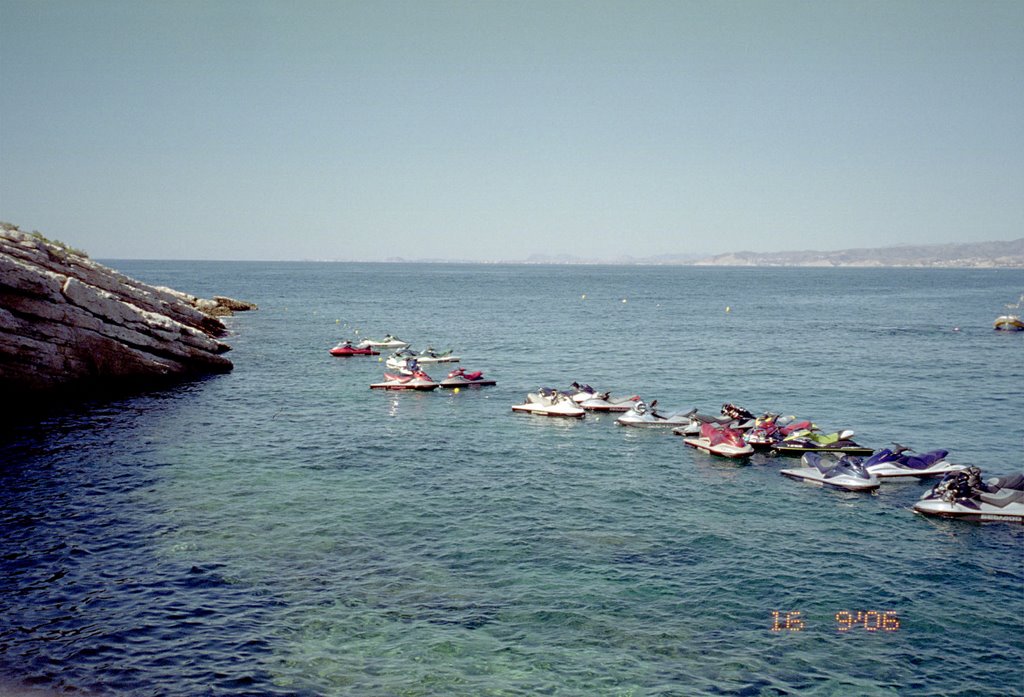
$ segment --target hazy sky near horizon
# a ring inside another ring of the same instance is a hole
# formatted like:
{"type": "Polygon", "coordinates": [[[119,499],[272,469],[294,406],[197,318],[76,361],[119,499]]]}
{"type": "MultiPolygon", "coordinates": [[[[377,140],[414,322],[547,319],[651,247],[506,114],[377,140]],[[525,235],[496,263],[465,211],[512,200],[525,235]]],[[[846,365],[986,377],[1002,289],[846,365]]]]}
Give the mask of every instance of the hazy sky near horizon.
{"type": "Polygon", "coordinates": [[[860,247],[1015,239],[1024,236],[1024,5],[1020,0],[697,1],[495,1],[195,0],[0,0],[0,218],[107,258],[314,259],[457,258],[507,261],[544,253],[596,257],[860,247]]]}

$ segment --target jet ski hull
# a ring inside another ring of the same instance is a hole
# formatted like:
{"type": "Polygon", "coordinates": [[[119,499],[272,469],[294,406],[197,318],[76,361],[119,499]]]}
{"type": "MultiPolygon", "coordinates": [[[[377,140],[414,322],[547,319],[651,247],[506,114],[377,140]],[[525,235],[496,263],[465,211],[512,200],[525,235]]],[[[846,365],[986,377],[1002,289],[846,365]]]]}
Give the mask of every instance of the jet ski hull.
{"type": "Polygon", "coordinates": [[[690,413],[673,412],[666,415],[657,414],[642,405],[639,410],[635,407],[631,408],[624,414],[616,419],[616,425],[646,428],[677,428],[684,426],[690,422],[690,413]]]}
{"type": "Polygon", "coordinates": [[[418,371],[410,375],[400,375],[384,373],[385,381],[369,385],[371,389],[380,389],[398,391],[427,391],[437,389],[439,384],[422,371],[418,371]]]}
{"type": "Polygon", "coordinates": [[[440,388],[457,388],[471,386],[476,386],[480,387],[485,386],[496,386],[496,380],[486,379],[472,380],[446,378],[439,383],[440,388]]]}
{"type": "Polygon", "coordinates": [[[847,491],[871,491],[879,488],[880,484],[875,476],[866,480],[845,475],[828,478],[816,467],[806,468],[782,469],[779,473],[795,480],[847,491]]]}
{"type": "Polygon", "coordinates": [[[579,406],[588,411],[603,412],[626,412],[630,410],[635,402],[631,399],[621,403],[617,403],[595,398],[584,401],[579,402],[579,406]]]}
{"type": "Polygon", "coordinates": [[[385,341],[379,341],[368,339],[360,342],[359,347],[368,348],[378,348],[397,349],[406,348],[410,346],[409,342],[405,342],[398,339],[394,339],[385,341]]]}
{"type": "Polygon", "coordinates": [[[646,420],[640,419],[624,419],[621,417],[615,421],[619,425],[624,426],[644,428],[674,428],[680,426],[681,422],[677,420],[669,419],[646,420]]]}
{"type": "Polygon", "coordinates": [[[728,458],[739,459],[750,457],[754,452],[753,448],[748,445],[743,447],[739,447],[726,443],[712,444],[708,438],[701,437],[699,438],[685,438],[683,442],[687,445],[719,456],[728,458]]]}
{"type": "Polygon", "coordinates": [[[411,380],[407,382],[389,381],[370,385],[370,389],[377,389],[399,391],[428,391],[436,389],[440,386],[438,383],[411,380]]]}
{"type": "Polygon", "coordinates": [[[529,402],[524,404],[511,406],[512,411],[520,413],[527,413],[551,417],[570,418],[582,418],[586,415],[583,409],[563,404],[551,405],[546,405],[529,402]]]}
{"type": "Polygon", "coordinates": [[[980,522],[1012,522],[1024,524],[1024,503],[1012,503],[1002,509],[971,500],[971,506],[960,502],[949,502],[939,499],[927,499],[916,502],[913,507],[914,511],[923,515],[980,522]]]}
{"type": "Polygon", "coordinates": [[[913,469],[905,467],[901,467],[894,463],[884,463],[877,465],[867,465],[866,469],[879,478],[921,478],[941,476],[954,471],[965,469],[965,465],[940,461],[925,469],[913,469]]]}
{"type": "Polygon", "coordinates": [[[768,451],[777,445],[778,441],[766,441],[751,439],[746,442],[756,451],[768,451]]]}
{"type": "Polygon", "coordinates": [[[381,353],[370,348],[340,347],[336,347],[329,350],[330,354],[334,356],[345,356],[368,355],[378,355],[381,353]]]}
{"type": "Polygon", "coordinates": [[[842,446],[838,447],[826,445],[812,446],[803,446],[785,445],[784,441],[774,445],[772,449],[779,455],[794,456],[798,457],[809,452],[834,453],[844,455],[868,456],[872,454],[874,449],[860,446],[842,446]]]}
{"type": "Polygon", "coordinates": [[[427,356],[417,356],[417,361],[422,364],[451,363],[460,362],[461,358],[458,356],[439,356],[435,357],[427,356]]]}

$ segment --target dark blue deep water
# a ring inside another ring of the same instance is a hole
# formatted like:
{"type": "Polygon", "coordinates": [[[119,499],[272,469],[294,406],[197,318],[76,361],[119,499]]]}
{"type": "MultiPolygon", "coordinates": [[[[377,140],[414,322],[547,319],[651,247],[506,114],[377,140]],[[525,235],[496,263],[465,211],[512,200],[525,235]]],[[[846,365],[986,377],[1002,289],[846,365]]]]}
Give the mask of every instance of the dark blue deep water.
{"type": "Polygon", "coordinates": [[[86,695],[893,695],[1024,695],[1024,528],[926,519],[909,510],[927,484],[886,482],[874,496],[804,486],[779,475],[780,459],[741,466],[688,449],[677,436],[617,427],[607,415],[570,423],[511,413],[510,406],[541,385],[565,387],[574,380],[659,401],[664,408],[718,409],[724,401],[812,418],[827,431],[849,426],[866,445],[949,449],[951,458],[999,475],[1024,469],[1024,335],[992,332],[991,321],[1024,290],[1021,270],[792,269],[142,262],[107,262],[133,277],[207,297],[222,294],[258,302],[260,310],[230,319],[233,373],[134,398],[67,408],[39,422],[6,427],[0,446],[0,692],[14,688],[86,695]],[[387,334],[461,353],[464,366],[492,374],[498,387],[453,393],[395,394],[368,390],[383,372],[377,358],[333,358],[326,352],[339,338],[387,334]],[[835,615],[890,612],[894,631],[840,630],[835,615]]]}

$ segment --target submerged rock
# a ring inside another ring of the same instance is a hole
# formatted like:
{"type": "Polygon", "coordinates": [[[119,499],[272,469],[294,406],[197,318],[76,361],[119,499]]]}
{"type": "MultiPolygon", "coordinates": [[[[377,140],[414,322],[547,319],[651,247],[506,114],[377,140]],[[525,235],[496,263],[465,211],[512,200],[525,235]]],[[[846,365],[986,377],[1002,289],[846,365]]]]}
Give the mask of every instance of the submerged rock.
{"type": "MultiPolygon", "coordinates": [[[[0,227],[0,393],[4,394],[7,410],[16,410],[19,399],[36,402],[56,393],[143,389],[164,382],[231,371],[233,364],[223,354],[231,348],[218,339],[228,332],[221,319],[200,310],[197,298],[163,288],[147,285],[95,262],[82,253],[34,234],[22,232],[6,223],[0,227]]],[[[213,307],[230,306],[215,299],[213,307]]]]}

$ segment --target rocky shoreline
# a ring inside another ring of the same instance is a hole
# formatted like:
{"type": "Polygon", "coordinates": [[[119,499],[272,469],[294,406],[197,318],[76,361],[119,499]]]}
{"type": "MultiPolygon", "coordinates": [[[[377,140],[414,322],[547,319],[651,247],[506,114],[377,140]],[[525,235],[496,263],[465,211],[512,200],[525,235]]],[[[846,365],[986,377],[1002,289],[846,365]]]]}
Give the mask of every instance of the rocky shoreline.
{"type": "Polygon", "coordinates": [[[222,297],[206,300],[167,288],[147,285],[89,259],[85,254],[35,233],[25,233],[9,223],[0,224],[0,391],[5,397],[4,411],[17,412],[22,406],[40,405],[67,394],[86,395],[113,392],[135,392],[181,380],[232,371],[233,363],[224,355],[231,347],[220,340],[229,332],[220,317],[239,311],[257,309],[253,304],[222,297]]]}

